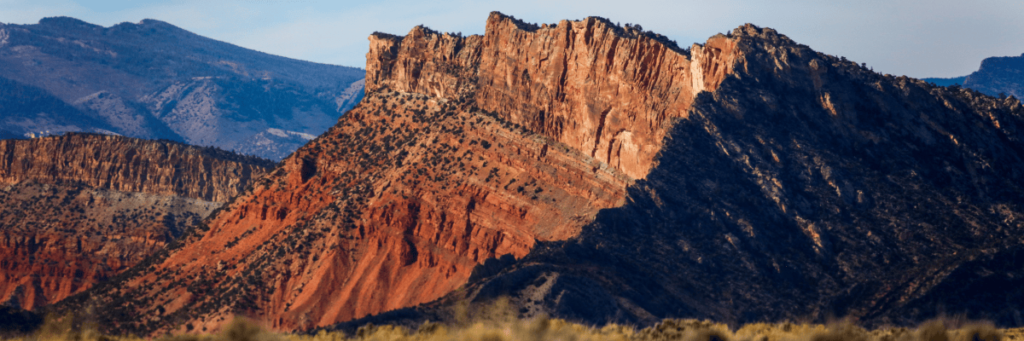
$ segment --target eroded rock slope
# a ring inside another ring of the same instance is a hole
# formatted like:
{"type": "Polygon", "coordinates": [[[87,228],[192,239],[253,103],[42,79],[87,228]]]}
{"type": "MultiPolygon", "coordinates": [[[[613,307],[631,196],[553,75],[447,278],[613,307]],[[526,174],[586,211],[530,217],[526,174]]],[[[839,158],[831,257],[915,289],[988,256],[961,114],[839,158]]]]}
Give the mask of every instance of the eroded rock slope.
{"type": "Polygon", "coordinates": [[[0,141],[0,302],[31,309],[55,302],[82,291],[135,265],[196,225],[230,197],[235,195],[269,170],[273,163],[267,160],[239,155],[210,148],[200,148],[167,141],[148,141],[122,137],[86,134],[68,134],[63,136],[0,141]]]}

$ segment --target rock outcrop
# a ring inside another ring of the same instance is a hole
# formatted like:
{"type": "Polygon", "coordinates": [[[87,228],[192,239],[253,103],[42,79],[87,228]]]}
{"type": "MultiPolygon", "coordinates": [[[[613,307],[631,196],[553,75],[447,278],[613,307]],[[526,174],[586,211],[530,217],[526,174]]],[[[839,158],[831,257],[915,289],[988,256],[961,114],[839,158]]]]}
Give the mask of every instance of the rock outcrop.
{"type": "Polygon", "coordinates": [[[267,160],[239,155],[210,148],[194,147],[166,141],[148,141],[115,136],[70,133],[63,136],[18,140],[0,140],[0,302],[31,309],[55,302],[82,291],[133,266],[196,226],[223,202],[239,193],[275,165],[267,160]]]}
{"type": "Polygon", "coordinates": [[[508,293],[522,315],[548,314],[599,323],[614,321],[645,323],[665,317],[709,317],[727,322],[825,316],[832,312],[883,321],[899,307],[922,295],[971,256],[1011,245],[1022,228],[1019,217],[1022,108],[1014,99],[997,100],[968,91],[934,88],[921,81],[875,74],[849,61],[816,52],[772,31],[748,25],[685,50],[638,27],[618,27],[599,17],[536,27],[494,12],[483,36],[456,37],[417,26],[407,36],[371,35],[364,101],[323,135],[302,148],[173,247],[129,274],[64,302],[57,310],[80,310],[92,304],[109,313],[101,322],[113,332],[145,334],[215,329],[234,315],[247,315],[283,331],[310,328],[446,298],[399,314],[444,320],[446,308],[462,300],[477,303],[508,293]]]}
{"type": "Polygon", "coordinates": [[[979,69],[967,76],[963,82],[963,86],[979,91],[992,96],[998,96],[1002,94],[1013,96],[1019,99],[1024,97],[1024,53],[1020,56],[996,57],[987,58],[983,60],[979,69]]]}
{"type": "Polygon", "coordinates": [[[731,70],[736,57],[734,42],[725,36],[712,37],[705,45],[683,50],[660,36],[632,27],[621,28],[604,19],[591,17],[577,22],[563,21],[557,25],[538,27],[495,13],[488,19],[486,35],[462,38],[438,34],[422,27],[415,28],[405,37],[371,35],[367,66],[367,92],[385,88],[445,98],[472,98],[480,110],[496,113],[501,118],[552,138],[622,171],[634,178],[642,178],[647,174],[673,120],[685,117],[697,93],[714,90],[731,70]]]}
{"type": "MultiPolygon", "coordinates": [[[[66,17],[43,18],[35,25],[0,25],[0,61],[5,67],[0,70],[0,93],[8,81],[52,95],[50,107],[71,106],[81,112],[62,121],[62,112],[39,110],[32,106],[6,106],[0,121],[0,136],[53,135],[65,132],[115,133],[130,137],[173,140],[195,145],[208,146],[279,160],[335,124],[339,116],[354,106],[361,97],[363,69],[313,63],[270,55],[199,36],[164,22],[153,20],[102,27],[66,17]],[[286,132],[284,137],[273,132],[286,132]]],[[[38,97],[23,97],[5,95],[5,99],[20,104],[38,101],[38,97]]]]}
{"type": "Polygon", "coordinates": [[[184,197],[219,202],[224,202],[238,194],[273,167],[274,163],[265,159],[244,156],[211,148],[201,148],[168,141],[149,141],[117,136],[69,133],[64,135],[23,140],[0,140],[0,184],[14,184],[26,181],[54,184],[80,184],[88,188],[184,197]]]}

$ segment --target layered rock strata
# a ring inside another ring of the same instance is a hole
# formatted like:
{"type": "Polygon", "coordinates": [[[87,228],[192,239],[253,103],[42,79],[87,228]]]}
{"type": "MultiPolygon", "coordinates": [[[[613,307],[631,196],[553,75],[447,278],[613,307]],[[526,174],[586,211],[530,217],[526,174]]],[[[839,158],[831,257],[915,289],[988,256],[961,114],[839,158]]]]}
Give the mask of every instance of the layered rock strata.
{"type": "Polygon", "coordinates": [[[116,136],[70,133],[65,135],[24,140],[0,140],[0,184],[14,184],[26,181],[54,184],[77,184],[89,188],[185,197],[210,201],[223,202],[239,193],[275,165],[271,161],[258,158],[244,156],[211,148],[202,148],[166,141],[150,141],[116,136]]]}
{"type": "Polygon", "coordinates": [[[0,187],[0,302],[29,310],[58,301],[87,289],[126,270],[163,247],[186,230],[196,225],[221,204],[202,200],[144,193],[130,193],[76,186],[65,186],[25,182],[0,187]]]}
{"type": "Polygon", "coordinates": [[[643,178],[649,170],[673,119],[685,118],[698,92],[714,90],[732,69],[737,53],[734,41],[724,36],[712,37],[707,43],[684,50],[660,36],[631,27],[621,28],[605,19],[592,17],[579,21],[563,21],[556,25],[537,27],[494,12],[487,22],[486,35],[465,37],[438,34],[422,27],[414,28],[405,38],[379,34],[370,37],[370,50],[368,54],[366,87],[368,92],[381,88],[420,93],[437,97],[473,99],[479,109],[495,113],[506,120],[552,138],[622,171],[634,178],[643,178]]]}
{"type": "Polygon", "coordinates": [[[0,140],[0,287],[0,302],[31,309],[55,302],[82,291],[135,265],[196,225],[224,201],[240,192],[275,165],[267,160],[239,155],[210,148],[195,147],[167,141],[150,141],[114,136],[86,134],[68,134],[60,136],[20,140],[0,140]]]}

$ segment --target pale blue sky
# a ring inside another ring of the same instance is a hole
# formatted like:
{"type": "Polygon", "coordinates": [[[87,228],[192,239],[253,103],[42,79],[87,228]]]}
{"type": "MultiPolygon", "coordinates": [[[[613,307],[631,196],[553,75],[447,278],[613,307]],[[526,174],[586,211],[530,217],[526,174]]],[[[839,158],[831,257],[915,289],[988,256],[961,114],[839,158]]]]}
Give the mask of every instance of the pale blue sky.
{"type": "Polygon", "coordinates": [[[717,1],[603,0],[575,1],[539,0],[493,1],[456,0],[439,2],[419,0],[377,1],[279,0],[148,0],[144,1],[0,0],[0,23],[34,23],[46,16],[69,16],[105,26],[150,18],[162,20],[205,36],[273,54],[317,62],[364,67],[368,36],[373,30],[403,35],[419,23],[440,31],[482,34],[487,14],[494,9],[534,23],[552,23],[562,19],[579,19],[590,15],[602,16],[621,23],[635,23],[687,45],[748,22],[773,28],[819,51],[866,63],[881,72],[918,77],[948,77],[964,75],[976,70],[983,57],[1021,55],[1024,51],[1024,0],[915,0],[807,1],[721,0],[717,1]]]}

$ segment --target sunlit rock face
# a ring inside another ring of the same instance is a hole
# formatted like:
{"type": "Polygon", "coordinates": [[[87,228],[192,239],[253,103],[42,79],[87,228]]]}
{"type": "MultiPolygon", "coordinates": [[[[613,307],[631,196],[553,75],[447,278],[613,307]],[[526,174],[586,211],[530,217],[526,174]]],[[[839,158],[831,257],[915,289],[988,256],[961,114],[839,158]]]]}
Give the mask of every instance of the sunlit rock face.
{"type": "Polygon", "coordinates": [[[31,309],[57,302],[123,272],[164,247],[187,230],[193,228],[226,200],[242,191],[275,164],[268,160],[238,155],[210,148],[200,148],[167,141],[149,141],[123,137],[88,134],[68,134],[63,136],[16,140],[0,140],[0,302],[31,309]]]}

